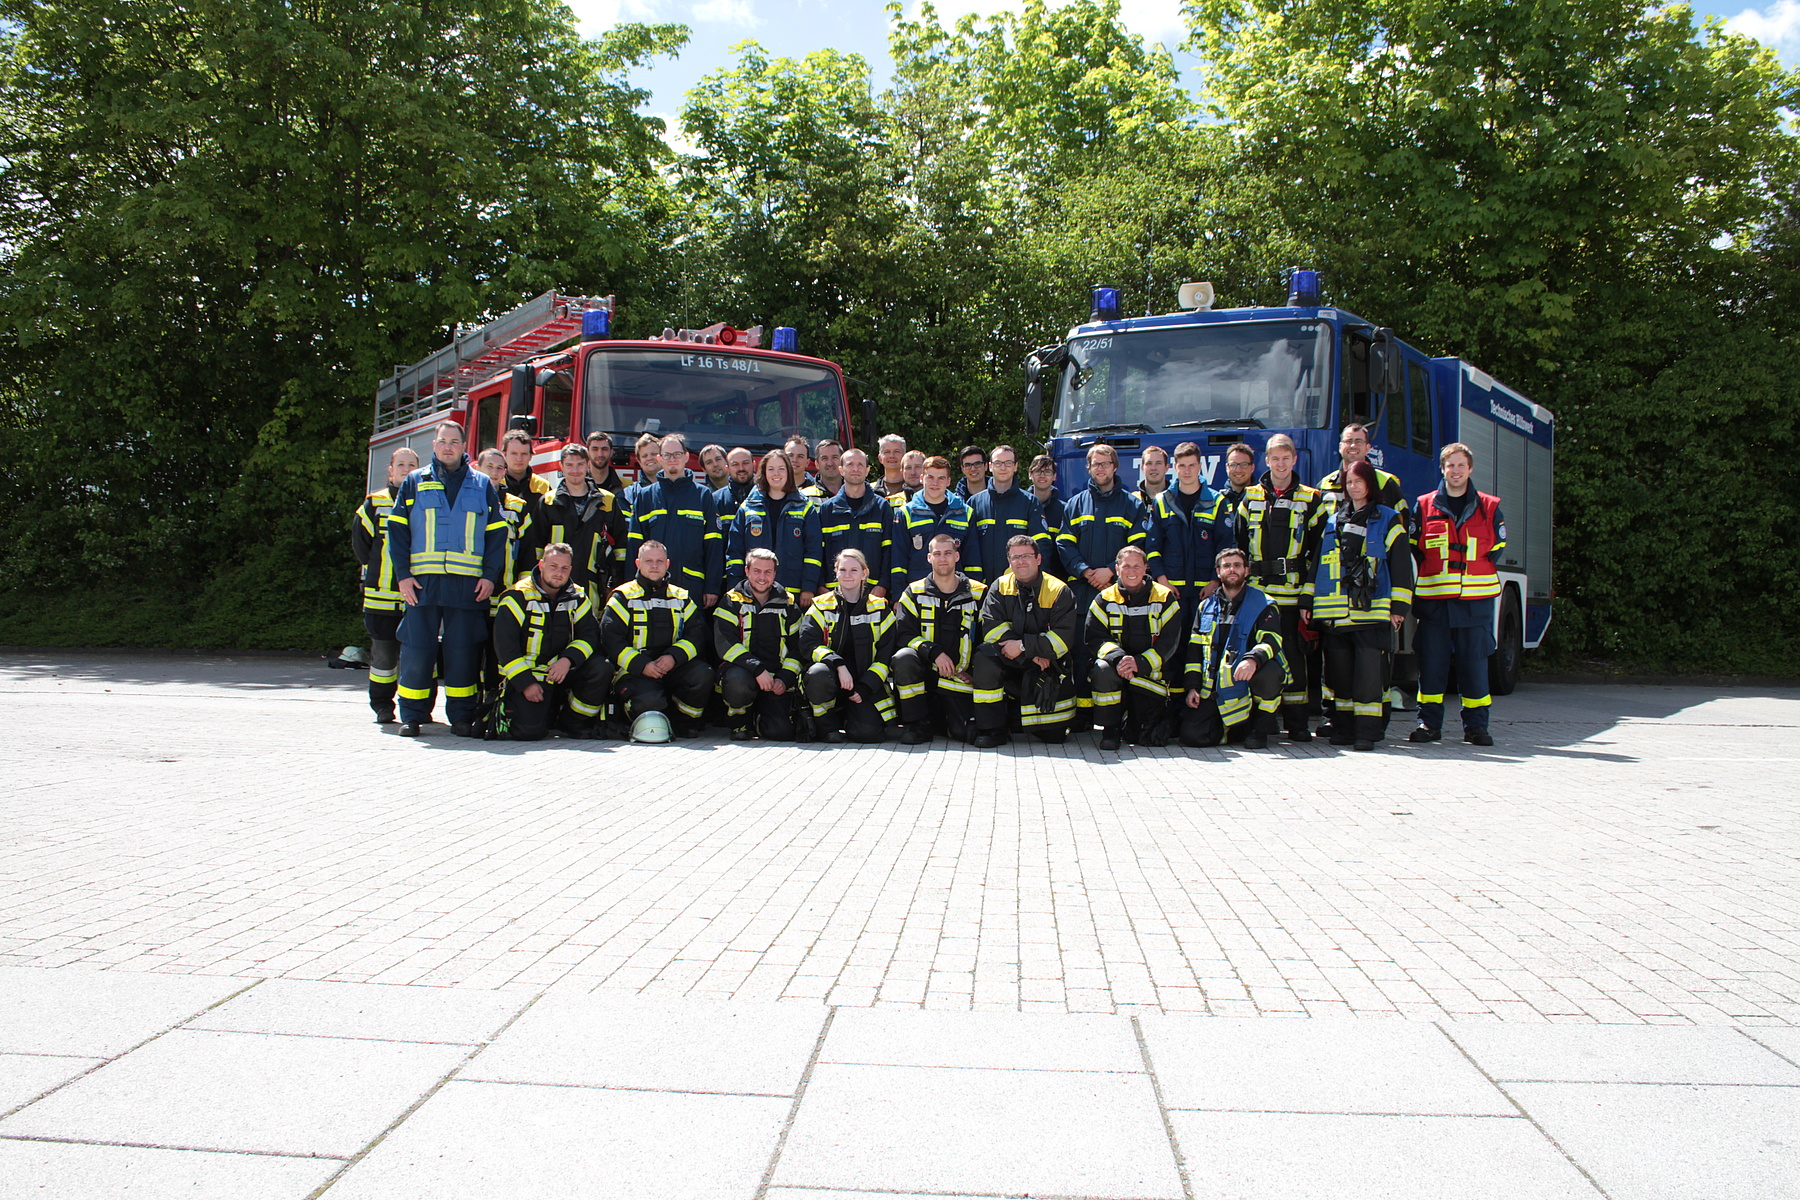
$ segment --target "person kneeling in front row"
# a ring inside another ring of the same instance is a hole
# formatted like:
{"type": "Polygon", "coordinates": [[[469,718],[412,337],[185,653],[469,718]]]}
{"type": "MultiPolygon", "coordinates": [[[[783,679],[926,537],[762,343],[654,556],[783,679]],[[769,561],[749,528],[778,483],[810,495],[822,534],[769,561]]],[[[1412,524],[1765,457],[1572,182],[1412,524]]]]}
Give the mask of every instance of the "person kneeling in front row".
{"type": "Polygon", "coordinates": [[[977,748],[994,748],[1008,741],[1009,697],[1017,701],[1020,726],[1039,740],[1056,745],[1065,742],[1076,707],[1071,670],[1079,623],[1074,588],[1043,573],[1038,545],[1029,535],[1015,535],[1006,545],[1008,568],[986,591],[977,626],[978,648],[971,669],[977,734],[971,744],[977,748]]]}
{"type": "Polygon", "coordinates": [[[800,669],[795,640],[801,613],[790,592],[777,582],[778,556],[766,547],[748,550],[743,566],[744,579],[727,590],[714,612],[715,651],[721,663],[719,691],[728,710],[732,741],[746,741],[759,735],[765,740],[790,740],[794,735],[794,706],[797,700],[800,669]]]}
{"type": "Polygon", "coordinates": [[[1189,642],[1186,673],[1187,691],[1180,738],[1189,747],[1209,747],[1241,736],[1246,749],[1264,749],[1276,725],[1283,689],[1288,677],[1279,610],[1260,589],[1248,585],[1249,561],[1244,551],[1234,548],[1219,551],[1215,559],[1218,590],[1201,602],[1189,642]]]}
{"type": "Polygon", "coordinates": [[[893,616],[886,600],[870,594],[867,559],[858,549],[842,549],[835,564],[836,588],[819,595],[801,619],[798,657],[806,665],[802,684],[813,715],[827,742],[881,742],[895,714],[889,678],[894,636],[893,616]]]}
{"type": "Polygon", "coordinates": [[[553,726],[570,737],[597,736],[599,719],[611,673],[610,665],[598,651],[600,628],[586,590],[571,583],[574,550],[565,542],[549,543],[534,570],[503,593],[495,616],[494,647],[505,689],[503,702],[511,737],[526,742],[544,738],[553,726]]]}
{"type": "Polygon", "coordinates": [[[670,582],[670,557],[662,543],[650,539],[639,546],[636,559],[637,575],[617,588],[607,602],[601,624],[601,638],[605,653],[614,665],[635,738],[639,720],[654,712],[670,722],[669,733],[676,736],[696,734],[714,680],[711,666],[700,658],[694,638],[707,632],[698,620],[698,606],[685,588],[670,582]]]}

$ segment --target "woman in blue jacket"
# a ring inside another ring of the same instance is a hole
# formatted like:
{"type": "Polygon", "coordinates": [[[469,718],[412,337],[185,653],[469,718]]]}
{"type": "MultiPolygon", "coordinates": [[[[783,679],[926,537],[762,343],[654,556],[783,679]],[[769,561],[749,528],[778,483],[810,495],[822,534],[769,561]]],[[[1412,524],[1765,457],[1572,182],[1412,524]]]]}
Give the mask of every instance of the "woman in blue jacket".
{"type": "Polygon", "coordinates": [[[727,539],[726,576],[734,584],[744,578],[744,561],[750,549],[769,548],[778,559],[777,582],[796,596],[802,610],[811,603],[822,574],[823,538],[818,505],[810,498],[801,494],[793,482],[791,467],[785,455],[774,452],[765,455],[759,466],[756,487],[750,492],[732,520],[727,539]]]}

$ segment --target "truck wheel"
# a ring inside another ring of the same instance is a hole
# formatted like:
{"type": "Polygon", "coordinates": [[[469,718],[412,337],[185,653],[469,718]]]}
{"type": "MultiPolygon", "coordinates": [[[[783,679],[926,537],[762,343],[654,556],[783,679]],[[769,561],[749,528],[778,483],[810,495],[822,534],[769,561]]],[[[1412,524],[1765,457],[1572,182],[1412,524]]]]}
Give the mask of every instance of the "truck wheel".
{"type": "Polygon", "coordinates": [[[1491,695],[1511,695],[1518,684],[1524,652],[1521,611],[1516,591],[1509,588],[1503,594],[1498,628],[1496,649],[1489,659],[1489,681],[1491,695]]]}

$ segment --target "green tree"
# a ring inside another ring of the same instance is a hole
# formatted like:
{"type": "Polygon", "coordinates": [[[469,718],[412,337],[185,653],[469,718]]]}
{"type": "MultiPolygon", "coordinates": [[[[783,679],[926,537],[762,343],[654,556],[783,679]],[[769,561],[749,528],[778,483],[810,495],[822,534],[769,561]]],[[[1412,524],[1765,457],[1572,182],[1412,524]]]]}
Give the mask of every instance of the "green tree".
{"type": "MultiPolygon", "coordinates": [[[[14,585],[99,585],[153,598],[145,626],[111,633],[101,624],[67,637],[209,641],[219,644],[322,643],[338,636],[354,606],[341,530],[362,475],[369,403],[377,379],[446,338],[446,327],[550,286],[619,276],[640,253],[644,225],[666,206],[652,168],[664,148],[623,75],[631,65],[681,44],[680,28],[628,26],[583,43],[566,8],[541,0],[266,4],[219,0],[194,5],[0,2],[0,245],[0,365],[6,381],[0,448],[9,505],[4,569],[14,585]]],[[[35,615],[28,599],[0,607],[35,615]]]]}
{"type": "Polygon", "coordinates": [[[1696,34],[1688,8],[1647,9],[1618,0],[1381,0],[1365,5],[1274,0],[1187,0],[1195,47],[1206,57],[1206,99],[1232,132],[1232,169],[1265,180],[1280,223],[1324,270],[1335,301],[1402,330],[1433,353],[1461,354],[1523,389],[1559,415],[1557,635],[1568,650],[1618,657],[1792,671],[1800,654],[1790,616],[1771,639],[1761,606],[1780,595],[1768,566],[1770,522],[1792,526],[1795,475],[1785,454],[1771,468],[1757,449],[1792,419],[1794,384],[1768,373],[1720,371],[1722,349],[1770,348],[1782,335],[1745,287],[1765,258],[1754,243],[1776,218],[1774,192],[1794,176],[1793,141],[1780,114],[1796,100],[1795,83],[1764,48],[1712,26],[1696,34]]]}

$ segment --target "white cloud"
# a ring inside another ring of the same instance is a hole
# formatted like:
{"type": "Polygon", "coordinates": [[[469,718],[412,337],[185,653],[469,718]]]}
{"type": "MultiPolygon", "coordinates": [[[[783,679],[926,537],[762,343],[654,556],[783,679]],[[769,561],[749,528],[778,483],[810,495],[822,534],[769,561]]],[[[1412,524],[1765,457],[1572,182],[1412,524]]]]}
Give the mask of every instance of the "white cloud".
{"type": "Polygon", "coordinates": [[[1760,40],[1778,51],[1783,57],[1791,60],[1800,54],[1800,0],[1777,0],[1765,9],[1748,8],[1728,20],[1725,25],[1731,31],[1760,40]]]}
{"type": "Polygon", "coordinates": [[[650,21],[658,19],[662,5],[655,0],[564,0],[575,15],[580,33],[584,36],[593,37],[623,22],[650,21]]]}
{"type": "Polygon", "coordinates": [[[754,28],[762,23],[753,11],[750,0],[701,0],[692,7],[692,19],[698,24],[723,24],[754,28]]]}
{"type": "MultiPolygon", "coordinates": [[[[1186,37],[1187,25],[1181,14],[1179,0],[1121,0],[1121,17],[1126,27],[1150,41],[1159,42],[1178,42],[1186,37]]],[[[985,18],[1003,11],[1020,11],[1024,5],[1016,0],[933,0],[940,19],[947,26],[963,15],[972,13],[985,18]]],[[[919,6],[916,0],[908,6],[908,18],[916,18],[919,6]]],[[[1778,0],[1782,5],[1794,5],[1800,0],[1778,0]]]]}

